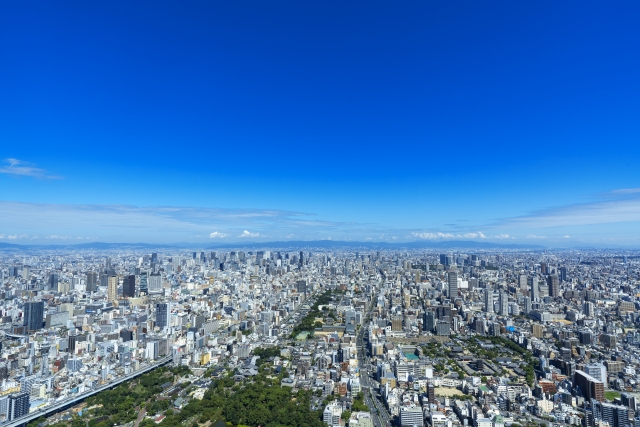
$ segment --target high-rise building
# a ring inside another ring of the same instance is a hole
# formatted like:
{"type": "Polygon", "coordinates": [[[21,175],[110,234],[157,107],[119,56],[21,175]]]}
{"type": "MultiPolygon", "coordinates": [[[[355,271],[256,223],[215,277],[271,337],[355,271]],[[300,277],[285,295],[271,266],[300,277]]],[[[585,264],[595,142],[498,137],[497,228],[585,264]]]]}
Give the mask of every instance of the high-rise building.
{"type": "Polygon", "coordinates": [[[87,292],[95,292],[97,289],[97,273],[95,272],[88,272],[86,275],[86,284],[85,282],[87,292]]]}
{"type": "Polygon", "coordinates": [[[149,280],[148,289],[150,293],[159,292],[162,290],[162,277],[160,273],[151,273],[149,276],[149,280]]]}
{"type": "Polygon", "coordinates": [[[485,306],[484,311],[488,313],[493,313],[494,311],[494,300],[493,289],[489,286],[487,285],[484,291],[484,304],[485,306]]]}
{"type": "Polygon", "coordinates": [[[149,291],[148,282],[148,272],[144,271],[140,273],[139,280],[139,291],[140,295],[148,295],[149,291]]]}
{"type": "Polygon", "coordinates": [[[108,302],[112,302],[117,300],[118,276],[110,276],[108,277],[107,294],[107,298],[108,302]]]}
{"type": "Polygon", "coordinates": [[[629,407],[602,402],[592,398],[589,410],[587,414],[592,416],[594,424],[603,425],[607,425],[611,427],[630,427],[634,424],[629,424],[629,407]]]}
{"type": "Polygon", "coordinates": [[[51,291],[58,291],[58,283],[59,277],[57,273],[50,273],[48,279],[48,289],[51,291]]]}
{"type": "Polygon", "coordinates": [[[435,326],[435,314],[434,312],[430,310],[426,310],[423,317],[423,330],[429,332],[433,332],[433,330],[435,326]]]}
{"type": "Polygon", "coordinates": [[[537,276],[533,276],[531,279],[531,298],[533,302],[537,302],[539,298],[539,289],[538,280],[537,276]]]}
{"type": "Polygon", "coordinates": [[[7,420],[12,421],[28,414],[29,413],[30,399],[29,393],[25,391],[17,393],[9,395],[7,409],[7,420]]]}
{"type": "Polygon", "coordinates": [[[544,329],[543,325],[542,325],[538,323],[534,323],[532,326],[532,336],[536,338],[541,338],[543,337],[544,329]]]}
{"type": "Polygon", "coordinates": [[[604,383],[591,376],[585,372],[581,370],[576,370],[574,376],[574,386],[580,387],[585,400],[590,401],[588,400],[594,399],[603,402],[605,401],[604,390],[604,383]]]}
{"type": "Polygon", "coordinates": [[[156,253],[152,253],[151,258],[151,262],[154,263],[158,263],[158,254],[156,253]]]}
{"type": "Polygon", "coordinates": [[[453,301],[458,295],[458,276],[456,271],[450,271],[448,274],[448,292],[449,290],[448,297],[453,301]]]}
{"type": "Polygon", "coordinates": [[[392,331],[402,331],[403,329],[403,320],[402,316],[396,316],[392,318],[392,331]]]}
{"type": "Polygon", "coordinates": [[[584,366],[584,372],[585,372],[594,378],[607,384],[607,370],[605,366],[601,363],[589,363],[584,366]]]}
{"type": "Polygon", "coordinates": [[[559,268],[559,278],[561,282],[563,282],[567,281],[567,268],[563,266],[559,268]]]}
{"type": "Polygon", "coordinates": [[[439,320],[436,325],[436,334],[442,336],[446,336],[450,335],[450,330],[451,328],[449,320],[439,320]]]}
{"type": "Polygon", "coordinates": [[[531,298],[527,296],[528,297],[524,297],[524,310],[526,314],[530,313],[532,310],[532,302],[531,298]]]}
{"type": "Polygon", "coordinates": [[[540,265],[541,274],[544,275],[548,274],[548,266],[545,262],[541,262],[540,265]]]}
{"type": "Polygon", "coordinates": [[[583,304],[583,314],[588,317],[593,317],[595,314],[595,305],[591,302],[586,300],[583,304]]]}
{"type": "Polygon", "coordinates": [[[500,291],[499,296],[499,314],[503,316],[508,316],[509,314],[508,308],[509,306],[509,302],[508,293],[503,291],[500,291]]]}
{"type": "Polygon", "coordinates": [[[559,297],[559,285],[558,276],[556,275],[551,275],[547,277],[547,281],[549,288],[549,296],[553,298],[555,298],[559,297]]]}
{"type": "Polygon", "coordinates": [[[410,406],[405,406],[401,407],[400,414],[400,423],[401,427],[423,427],[423,412],[421,406],[412,405],[410,406]]]}
{"type": "Polygon", "coordinates": [[[122,293],[124,298],[131,298],[135,297],[135,293],[136,285],[135,287],[136,280],[136,276],[134,275],[126,275],[128,276],[124,276],[122,293]]]}
{"type": "Polygon", "coordinates": [[[526,291],[528,284],[527,276],[523,274],[521,274],[518,279],[518,284],[520,288],[521,289],[526,291]]]}
{"type": "Polygon", "coordinates": [[[26,326],[28,331],[36,331],[42,329],[43,325],[44,311],[44,301],[30,301],[25,303],[24,310],[24,314],[23,325],[26,326]]]}
{"type": "Polygon", "coordinates": [[[170,326],[171,304],[169,303],[157,303],[156,306],[156,326],[160,328],[161,330],[166,328],[170,326]]]}

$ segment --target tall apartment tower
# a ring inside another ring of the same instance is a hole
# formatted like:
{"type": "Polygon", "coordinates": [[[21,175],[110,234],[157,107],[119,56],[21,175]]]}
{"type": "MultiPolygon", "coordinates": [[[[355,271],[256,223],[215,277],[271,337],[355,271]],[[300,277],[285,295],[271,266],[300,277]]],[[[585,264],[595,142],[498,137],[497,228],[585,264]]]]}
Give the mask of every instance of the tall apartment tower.
{"type": "Polygon", "coordinates": [[[118,276],[110,276],[108,277],[107,292],[107,298],[108,302],[112,302],[117,300],[118,276]]]}
{"type": "Polygon", "coordinates": [[[549,288],[549,295],[553,298],[555,298],[559,296],[559,283],[558,276],[556,275],[551,275],[547,277],[547,281],[549,288]]]}
{"type": "Polygon", "coordinates": [[[494,311],[493,296],[493,289],[489,286],[487,285],[485,289],[484,298],[485,309],[484,311],[488,313],[493,313],[494,311]]]}
{"type": "Polygon", "coordinates": [[[135,297],[135,288],[136,276],[134,275],[128,275],[124,277],[123,282],[123,288],[122,292],[124,298],[131,298],[135,297]]]}
{"type": "Polygon", "coordinates": [[[29,413],[30,399],[30,395],[26,391],[9,395],[8,399],[7,416],[7,420],[11,421],[26,415],[29,413]]]}
{"type": "Polygon", "coordinates": [[[448,274],[448,294],[449,298],[453,301],[458,295],[458,284],[457,280],[458,276],[456,271],[450,271],[448,274]]]}
{"type": "Polygon", "coordinates": [[[30,301],[25,303],[24,310],[24,321],[23,325],[27,327],[27,330],[32,331],[40,330],[43,326],[44,308],[44,301],[30,301]]]}
{"type": "Polygon", "coordinates": [[[535,302],[540,299],[539,298],[539,291],[538,280],[537,276],[533,276],[531,279],[531,299],[534,303],[535,302]]]}
{"type": "Polygon", "coordinates": [[[509,312],[508,311],[508,293],[503,291],[501,291],[499,295],[499,314],[503,316],[508,316],[509,312]]]}
{"type": "Polygon", "coordinates": [[[96,272],[88,272],[86,276],[86,291],[89,292],[95,292],[97,289],[97,283],[98,277],[96,272]]]}

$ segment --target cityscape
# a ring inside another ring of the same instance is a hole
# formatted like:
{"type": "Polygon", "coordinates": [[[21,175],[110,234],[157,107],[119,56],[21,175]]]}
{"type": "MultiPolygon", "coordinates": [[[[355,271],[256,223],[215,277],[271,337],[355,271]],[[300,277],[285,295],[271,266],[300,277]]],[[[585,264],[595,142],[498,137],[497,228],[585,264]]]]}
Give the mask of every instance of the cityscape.
{"type": "Polygon", "coordinates": [[[0,259],[0,277],[3,283],[0,415],[4,426],[112,425],[136,426],[189,421],[206,426],[224,418],[236,425],[292,425],[287,416],[263,401],[268,415],[234,407],[233,395],[248,385],[265,382],[285,389],[305,405],[297,415],[309,418],[308,425],[351,426],[464,426],[603,425],[632,427],[640,425],[640,414],[636,415],[640,384],[638,283],[640,278],[639,252],[529,250],[462,252],[319,250],[203,251],[120,251],[78,250],[4,251],[0,259]],[[102,411],[101,395],[141,380],[159,371],[166,377],[157,392],[135,406],[102,411]],[[231,399],[212,411],[202,409],[203,402],[215,401],[209,392],[220,389],[231,399]]]}

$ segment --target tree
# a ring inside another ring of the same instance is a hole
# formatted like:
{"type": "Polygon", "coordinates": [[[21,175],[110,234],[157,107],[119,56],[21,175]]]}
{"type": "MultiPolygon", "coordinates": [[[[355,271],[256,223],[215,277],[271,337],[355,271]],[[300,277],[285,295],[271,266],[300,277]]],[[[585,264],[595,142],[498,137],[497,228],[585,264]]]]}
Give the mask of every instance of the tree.
{"type": "Polygon", "coordinates": [[[483,383],[487,383],[487,378],[486,376],[482,376],[481,378],[481,382],[483,383]]]}

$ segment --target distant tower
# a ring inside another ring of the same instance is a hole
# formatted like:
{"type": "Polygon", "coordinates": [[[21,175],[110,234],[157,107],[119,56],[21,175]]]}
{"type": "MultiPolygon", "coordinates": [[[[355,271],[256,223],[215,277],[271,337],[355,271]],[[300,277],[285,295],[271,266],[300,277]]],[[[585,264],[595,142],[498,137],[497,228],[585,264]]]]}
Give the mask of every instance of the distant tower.
{"type": "Polygon", "coordinates": [[[156,306],[156,326],[162,330],[170,326],[171,307],[170,303],[157,303],[156,306]]]}
{"type": "Polygon", "coordinates": [[[42,329],[43,325],[44,309],[44,301],[31,301],[25,303],[24,310],[24,321],[23,325],[26,326],[28,331],[36,331],[42,329]]]}
{"type": "Polygon", "coordinates": [[[88,272],[86,276],[86,291],[89,292],[95,292],[97,289],[97,273],[95,272],[88,272]]]}
{"type": "Polygon", "coordinates": [[[536,302],[539,298],[539,291],[538,280],[537,276],[533,276],[531,279],[531,298],[533,302],[536,302]]]}
{"type": "Polygon", "coordinates": [[[458,276],[456,271],[450,271],[448,274],[448,294],[449,298],[453,301],[458,295],[458,284],[457,280],[458,276]]]}
{"type": "Polygon", "coordinates": [[[117,296],[118,278],[117,276],[109,276],[108,279],[108,287],[107,298],[108,302],[112,302],[117,300],[117,296]]]}
{"type": "Polygon", "coordinates": [[[547,281],[549,288],[549,294],[552,298],[556,298],[559,297],[559,283],[558,276],[556,275],[551,275],[547,277],[547,281]]]}
{"type": "Polygon", "coordinates": [[[493,299],[493,290],[488,284],[485,289],[484,298],[485,308],[485,312],[489,313],[493,313],[494,312],[493,299]]]}
{"type": "Polygon", "coordinates": [[[508,316],[508,293],[503,291],[501,291],[499,295],[499,314],[504,316],[508,316]]]}
{"type": "Polygon", "coordinates": [[[124,277],[123,282],[123,287],[122,291],[123,297],[128,298],[126,297],[131,298],[135,297],[135,291],[136,287],[135,284],[136,280],[136,276],[134,275],[128,275],[124,277]]]}
{"type": "Polygon", "coordinates": [[[58,277],[59,277],[57,273],[51,273],[48,278],[48,284],[49,290],[53,291],[57,291],[58,289],[58,277]]]}

